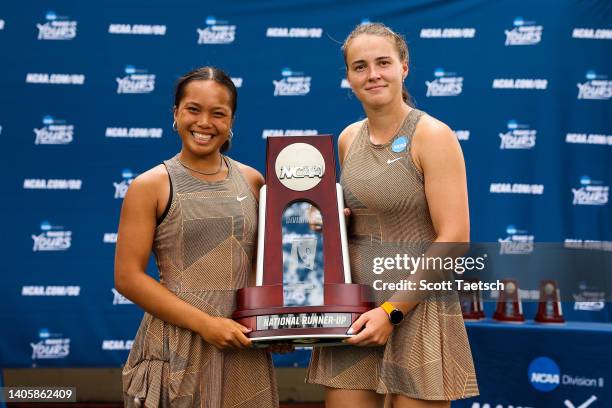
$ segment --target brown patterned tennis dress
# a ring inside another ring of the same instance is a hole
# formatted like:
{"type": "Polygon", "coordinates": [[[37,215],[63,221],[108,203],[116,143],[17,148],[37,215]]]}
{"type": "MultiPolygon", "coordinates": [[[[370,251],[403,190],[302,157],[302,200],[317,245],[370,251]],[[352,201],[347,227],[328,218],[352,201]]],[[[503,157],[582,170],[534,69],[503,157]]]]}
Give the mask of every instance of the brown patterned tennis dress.
{"type": "MultiPolygon", "coordinates": [[[[306,381],[334,388],[374,390],[378,393],[400,394],[413,398],[427,400],[450,400],[471,397],[479,394],[470,348],[456,292],[444,295],[433,293],[408,314],[403,322],[394,329],[385,346],[379,347],[357,347],[351,346],[314,348],[306,381]]],[[[436,238],[425,195],[423,176],[415,166],[410,155],[410,143],[418,121],[424,112],[414,109],[409,113],[392,141],[382,145],[371,144],[366,121],[362,126],[350,147],[342,168],[341,182],[346,204],[352,212],[349,228],[349,252],[354,283],[371,284],[382,276],[373,274],[371,261],[374,256],[394,256],[400,248],[413,248],[416,256],[436,238]],[[403,148],[402,135],[406,142],[403,148]]],[[[404,271],[383,275],[384,282],[395,282],[406,277],[404,271]]],[[[389,293],[374,291],[375,303],[381,304],[390,297],[389,293]]]]}
{"type": "MultiPolygon", "coordinates": [[[[257,219],[257,202],[236,163],[227,157],[228,177],[220,182],[205,182],[194,177],[180,165],[176,157],[164,162],[172,184],[172,201],[167,215],[156,229],[153,248],[162,284],[181,299],[213,316],[229,317],[235,309],[235,291],[247,285],[256,235],[257,219]]],[[[146,407],[196,407],[217,408],[226,407],[247,408],[278,407],[277,389],[271,358],[268,352],[254,349],[221,351],[203,340],[197,333],[172,325],[145,313],[123,372],[124,405],[130,407],[139,405],[135,398],[140,399],[146,407]]]]}

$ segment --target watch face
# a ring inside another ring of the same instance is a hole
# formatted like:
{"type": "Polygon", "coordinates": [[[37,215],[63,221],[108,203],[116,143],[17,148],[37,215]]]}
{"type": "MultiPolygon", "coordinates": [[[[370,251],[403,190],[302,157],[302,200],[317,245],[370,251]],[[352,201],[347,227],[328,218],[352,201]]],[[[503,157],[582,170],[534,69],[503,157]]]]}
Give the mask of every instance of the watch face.
{"type": "Polygon", "coordinates": [[[402,322],[404,317],[404,313],[399,310],[395,309],[393,310],[392,310],[389,316],[392,324],[396,325],[402,322]]]}

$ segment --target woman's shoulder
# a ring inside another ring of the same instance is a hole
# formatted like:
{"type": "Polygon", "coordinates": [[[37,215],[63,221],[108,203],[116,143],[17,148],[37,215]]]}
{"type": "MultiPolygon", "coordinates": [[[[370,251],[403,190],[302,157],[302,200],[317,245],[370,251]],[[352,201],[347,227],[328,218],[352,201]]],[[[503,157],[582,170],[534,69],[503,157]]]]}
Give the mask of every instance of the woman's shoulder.
{"type": "Polygon", "coordinates": [[[339,136],[338,143],[350,143],[355,137],[367,119],[364,119],[350,124],[343,129],[339,136]]]}
{"type": "Polygon", "coordinates": [[[255,192],[257,197],[260,188],[265,184],[264,178],[259,171],[252,167],[237,161],[233,159],[233,161],[241,172],[254,193],[255,192]]]}
{"type": "Polygon", "coordinates": [[[169,189],[169,180],[168,173],[164,164],[160,164],[140,174],[131,182],[127,193],[132,193],[131,195],[137,194],[141,196],[145,196],[156,197],[162,191],[169,189]]]}
{"type": "Polygon", "coordinates": [[[413,143],[428,145],[430,144],[441,143],[456,142],[456,137],[454,133],[448,125],[440,120],[426,113],[424,113],[419,120],[416,126],[413,138],[413,143]]]}
{"type": "Polygon", "coordinates": [[[338,138],[338,149],[340,161],[340,164],[342,164],[348,152],[349,148],[355,139],[360,130],[365,122],[365,119],[352,123],[343,129],[338,138]]]}
{"type": "Polygon", "coordinates": [[[447,124],[436,118],[424,113],[417,124],[412,140],[413,159],[418,169],[422,171],[430,163],[448,162],[454,158],[462,156],[460,145],[455,134],[447,124]]]}
{"type": "Polygon", "coordinates": [[[160,164],[142,173],[135,178],[130,185],[134,184],[139,185],[143,187],[150,187],[150,188],[167,184],[168,180],[168,172],[164,164],[160,164]]]}

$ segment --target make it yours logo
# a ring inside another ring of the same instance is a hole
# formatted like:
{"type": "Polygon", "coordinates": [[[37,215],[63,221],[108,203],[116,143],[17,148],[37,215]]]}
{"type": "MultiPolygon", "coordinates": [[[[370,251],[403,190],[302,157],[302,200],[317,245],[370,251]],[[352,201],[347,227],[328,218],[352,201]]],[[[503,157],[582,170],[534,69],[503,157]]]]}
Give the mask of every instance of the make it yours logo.
{"type": "Polygon", "coordinates": [[[148,73],[148,70],[136,67],[132,65],[128,65],[123,69],[126,75],[123,77],[116,77],[117,87],[117,94],[145,94],[153,92],[155,89],[155,85],[156,75],[148,73]]]}
{"type": "Polygon", "coordinates": [[[442,68],[437,68],[434,72],[434,80],[425,82],[427,88],[426,97],[458,96],[462,93],[463,87],[463,77],[459,76],[455,73],[451,72],[447,72],[442,68]]]}
{"type": "Polygon", "coordinates": [[[205,21],[206,27],[197,29],[198,35],[198,39],[197,44],[230,44],[234,42],[236,33],[236,25],[231,25],[226,21],[217,20],[214,16],[208,16],[205,21]]]}
{"type": "Polygon", "coordinates": [[[585,76],[586,82],[581,83],[577,83],[578,91],[577,99],[596,100],[609,100],[612,96],[612,81],[605,75],[599,74],[594,70],[591,69],[586,72],[585,76]]]}
{"type": "Polygon", "coordinates": [[[70,353],[70,338],[63,337],[62,334],[50,333],[48,329],[44,328],[39,330],[39,341],[35,343],[31,341],[30,345],[32,348],[32,360],[45,359],[62,359],[68,357],[70,353]]]}
{"type": "Polygon", "coordinates": [[[300,72],[295,72],[288,68],[283,68],[281,72],[282,79],[278,80],[273,80],[274,90],[274,96],[303,96],[309,94],[311,87],[311,76],[306,76],[300,72]]]}
{"type": "Polygon", "coordinates": [[[516,17],[513,22],[513,28],[505,31],[506,39],[505,44],[506,46],[529,45],[536,45],[542,40],[543,26],[539,25],[532,21],[526,21],[521,17],[516,17]]]}
{"type": "Polygon", "coordinates": [[[53,11],[48,11],[45,16],[46,23],[36,25],[39,31],[38,36],[38,40],[71,40],[75,38],[77,34],[77,21],[71,20],[65,16],[59,16],[53,11]]]}
{"type": "Polygon", "coordinates": [[[61,145],[68,144],[73,141],[74,131],[74,125],[67,124],[65,120],[61,120],[49,115],[45,115],[42,119],[43,126],[40,128],[34,128],[33,130],[35,134],[35,145],[48,145],[46,144],[61,145]]]}
{"type": "Polygon", "coordinates": [[[500,255],[523,255],[532,253],[534,249],[534,243],[535,237],[524,230],[519,230],[513,225],[508,225],[506,229],[507,234],[506,238],[499,238],[498,241],[500,244],[500,255]]]}
{"type": "Polygon", "coordinates": [[[64,226],[55,226],[47,221],[43,221],[40,225],[41,233],[37,234],[38,235],[32,234],[31,236],[33,240],[33,252],[44,251],[63,251],[71,248],[72,231],[64,230],[64,226]]]}
{"type": "Polygon", "coordinates": [[[515,120],[509,120],[507,123],[507,131],[498,134],[501,140],[500,149],[531,149],[535,146],[536,142],[537,131],[534,129],[530,129],[529,125],[519,123],[515,120]]]}
{"type": "Polygon", "coordinates": [[[573,196],[573,205],[607,205],[609,198],[609,186],[603,185],[603,181],[593,180],[588,176],[582,176],[580,180],[581,187],[571,189],[573,196]]]}
{"type": "Polygon", "coordinates": [[[124,169],[122,172],[122,180],[119,182],[113,182],[113,185],[115,189],[114,199],[124,199],[130,184],[136,176],[130,169],[124,169]]]}

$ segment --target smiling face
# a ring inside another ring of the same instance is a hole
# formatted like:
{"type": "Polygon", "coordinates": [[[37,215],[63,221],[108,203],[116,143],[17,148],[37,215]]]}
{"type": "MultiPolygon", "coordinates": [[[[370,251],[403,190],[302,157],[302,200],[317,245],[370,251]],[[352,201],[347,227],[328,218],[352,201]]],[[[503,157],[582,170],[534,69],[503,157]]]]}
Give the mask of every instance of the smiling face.
{"type": "Polygon", "coordinates": [[[183,153],[192,156],[198,157],[207,156],[219,152],[224,143],[228,140],[233,118],[231,94],[227,88],[213,80],[193,80],[186,85],[179,103],[174,109],[174,115],[177,131],[183,142],[183,153]]]}
{"type": "Polygon", "coordinates": [[[361,34],[351,40],[346,49],[347,80],[358,99],[365,105],[375,108],[395,103],[402,103],[402,91],[403,81],[408,72],[407,61],[400,60],[399,53],[396,46],[390,38],[371,34],[361,34]]]}

